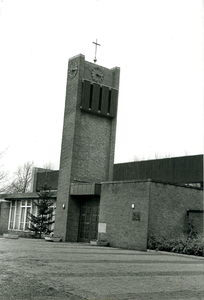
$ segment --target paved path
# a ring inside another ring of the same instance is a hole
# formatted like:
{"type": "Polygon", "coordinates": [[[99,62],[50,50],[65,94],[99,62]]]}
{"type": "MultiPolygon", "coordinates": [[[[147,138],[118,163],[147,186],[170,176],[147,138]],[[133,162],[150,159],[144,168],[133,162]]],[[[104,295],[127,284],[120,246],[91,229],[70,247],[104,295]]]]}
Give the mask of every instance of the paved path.
{"type": "Polygon", "coordinates": [[[16,240],[0,238],[0,300],[20,299],[24,300],[31,299],[41,300],[88,299],[94,299],[113,300],[117,299],[146,300],[175,300],[197,300],[204,299],[204,259],[200,257],[178,255],[151,251],[143,252],[105,247],[90,246],[89,244],[63,243],[53,243],[42,240],[36,240],[20,238],[16,240]]]}

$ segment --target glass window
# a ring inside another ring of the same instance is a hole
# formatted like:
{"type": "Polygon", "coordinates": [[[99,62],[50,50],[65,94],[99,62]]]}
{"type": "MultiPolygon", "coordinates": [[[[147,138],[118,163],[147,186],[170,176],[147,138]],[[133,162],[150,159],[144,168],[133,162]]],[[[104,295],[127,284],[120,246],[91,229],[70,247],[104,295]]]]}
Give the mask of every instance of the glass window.
{"type": "Polygon", "coordinates": [[[12,200],[10,208],[10,212],[9,227],[8,229],[13,230],[26,230],[28,225],[29,225],[29,222],[27,218],[28,213],[32,211],[33,201],[29,199],[30,200],[12,200]]]}
{"type": "Polygon", "coordinates": [[[31,200],[27,200],[27,206],[31,206],[31,200]]]}
{"type": "Polygon", "coordinates": [[[24,230],[24,226],[25,216],[25,209],[27,208],[23,207],[22,206],[21,213],[20,226],[20,230],[24,230]]]}
{"type": "Polygon", "coordinates": [[[13,228],[14,221],[15,211],[15,201],[13,201],[11,202],[10,213],[10,218],[9,227],[12,228],[13,228]]]}
{"type": "Polygon", "coordinates": [[[31,207],[27,207],[26,217],[25,224],[25,229],[26,231],[27,227],[29,227],[30,224],[28,223],[30,223],[28,218],[28,214],[31,213],[31,207]]]}
{"type": "MultiPolygon", "coordinates": [[[[37,206],[33,203],[35,202],[39,203],[39,200],[27,200],[23,199],[25,200],[12,200],[10,206],[10,213],[8,229],[13,230],[28,231],[27,227],[29,227],[30,226],[28,218],[28,214],[31,213],[35,215],[37,215],[37,206]]],[[[55,202],[51,204],[51,207],[55,208],[56,203],[55,202]]],[[[54,229],[54,223],[50,225],[50,229],[54,229]]],[[[54,222],[55,217],[54,214],[52,219],[54,222]]]]}
{"type": "Polygon", "coordinates": [[[18,229],[20,216],[20,205],[21,205],[20,201],[17,201],[16,209],[15,220],[15,224],[14,229],[18,229]]]}

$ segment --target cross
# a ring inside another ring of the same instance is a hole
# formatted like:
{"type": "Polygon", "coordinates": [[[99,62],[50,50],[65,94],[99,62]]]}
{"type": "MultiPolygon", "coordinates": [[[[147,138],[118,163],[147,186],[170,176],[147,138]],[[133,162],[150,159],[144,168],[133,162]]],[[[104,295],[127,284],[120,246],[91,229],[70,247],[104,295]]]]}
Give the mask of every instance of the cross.
{"type": "Polygon", "coordinates": [[[94,60],[95,64],[97,60],[96,58],[97,48],[97,46],[101,46],[101,45],[97,43],[97,39],[96,38],[96,42],[91,42],[95,44],[95,56],[94,60]]]}

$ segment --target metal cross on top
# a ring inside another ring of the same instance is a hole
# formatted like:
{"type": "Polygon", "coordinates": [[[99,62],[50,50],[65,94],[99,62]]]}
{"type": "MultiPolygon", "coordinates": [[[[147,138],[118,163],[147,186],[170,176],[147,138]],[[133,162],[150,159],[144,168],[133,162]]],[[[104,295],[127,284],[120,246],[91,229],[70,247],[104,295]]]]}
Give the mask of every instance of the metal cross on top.
{"type": "Polygon", "coordinates": [[[95,44],[95,54],[94,63],[96,63],[97,59],[96,60],[97,47],[97,46],[101,46],[101,45],[97,43],[97,39],[96,38],[96,42],[91,42],[95,44]]]}

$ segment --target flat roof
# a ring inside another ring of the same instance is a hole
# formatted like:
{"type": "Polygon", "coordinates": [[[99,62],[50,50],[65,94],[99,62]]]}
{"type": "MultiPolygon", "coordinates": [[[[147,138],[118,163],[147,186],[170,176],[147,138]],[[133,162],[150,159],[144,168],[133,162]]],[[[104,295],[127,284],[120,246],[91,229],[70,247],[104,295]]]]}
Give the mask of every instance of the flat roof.
{"type": "MultiPolygon", "coordinates": [[[[34,192],[30,193],[23,193],[7,194],[0,194],[0,199],[10,200],[21,199],[38,199],[39,197],[38,193],[34,192]]],[[[51,198],[55,198],[57,197],[57,193],[58,192],[54,191],[51,197],[51,198]]]]}

